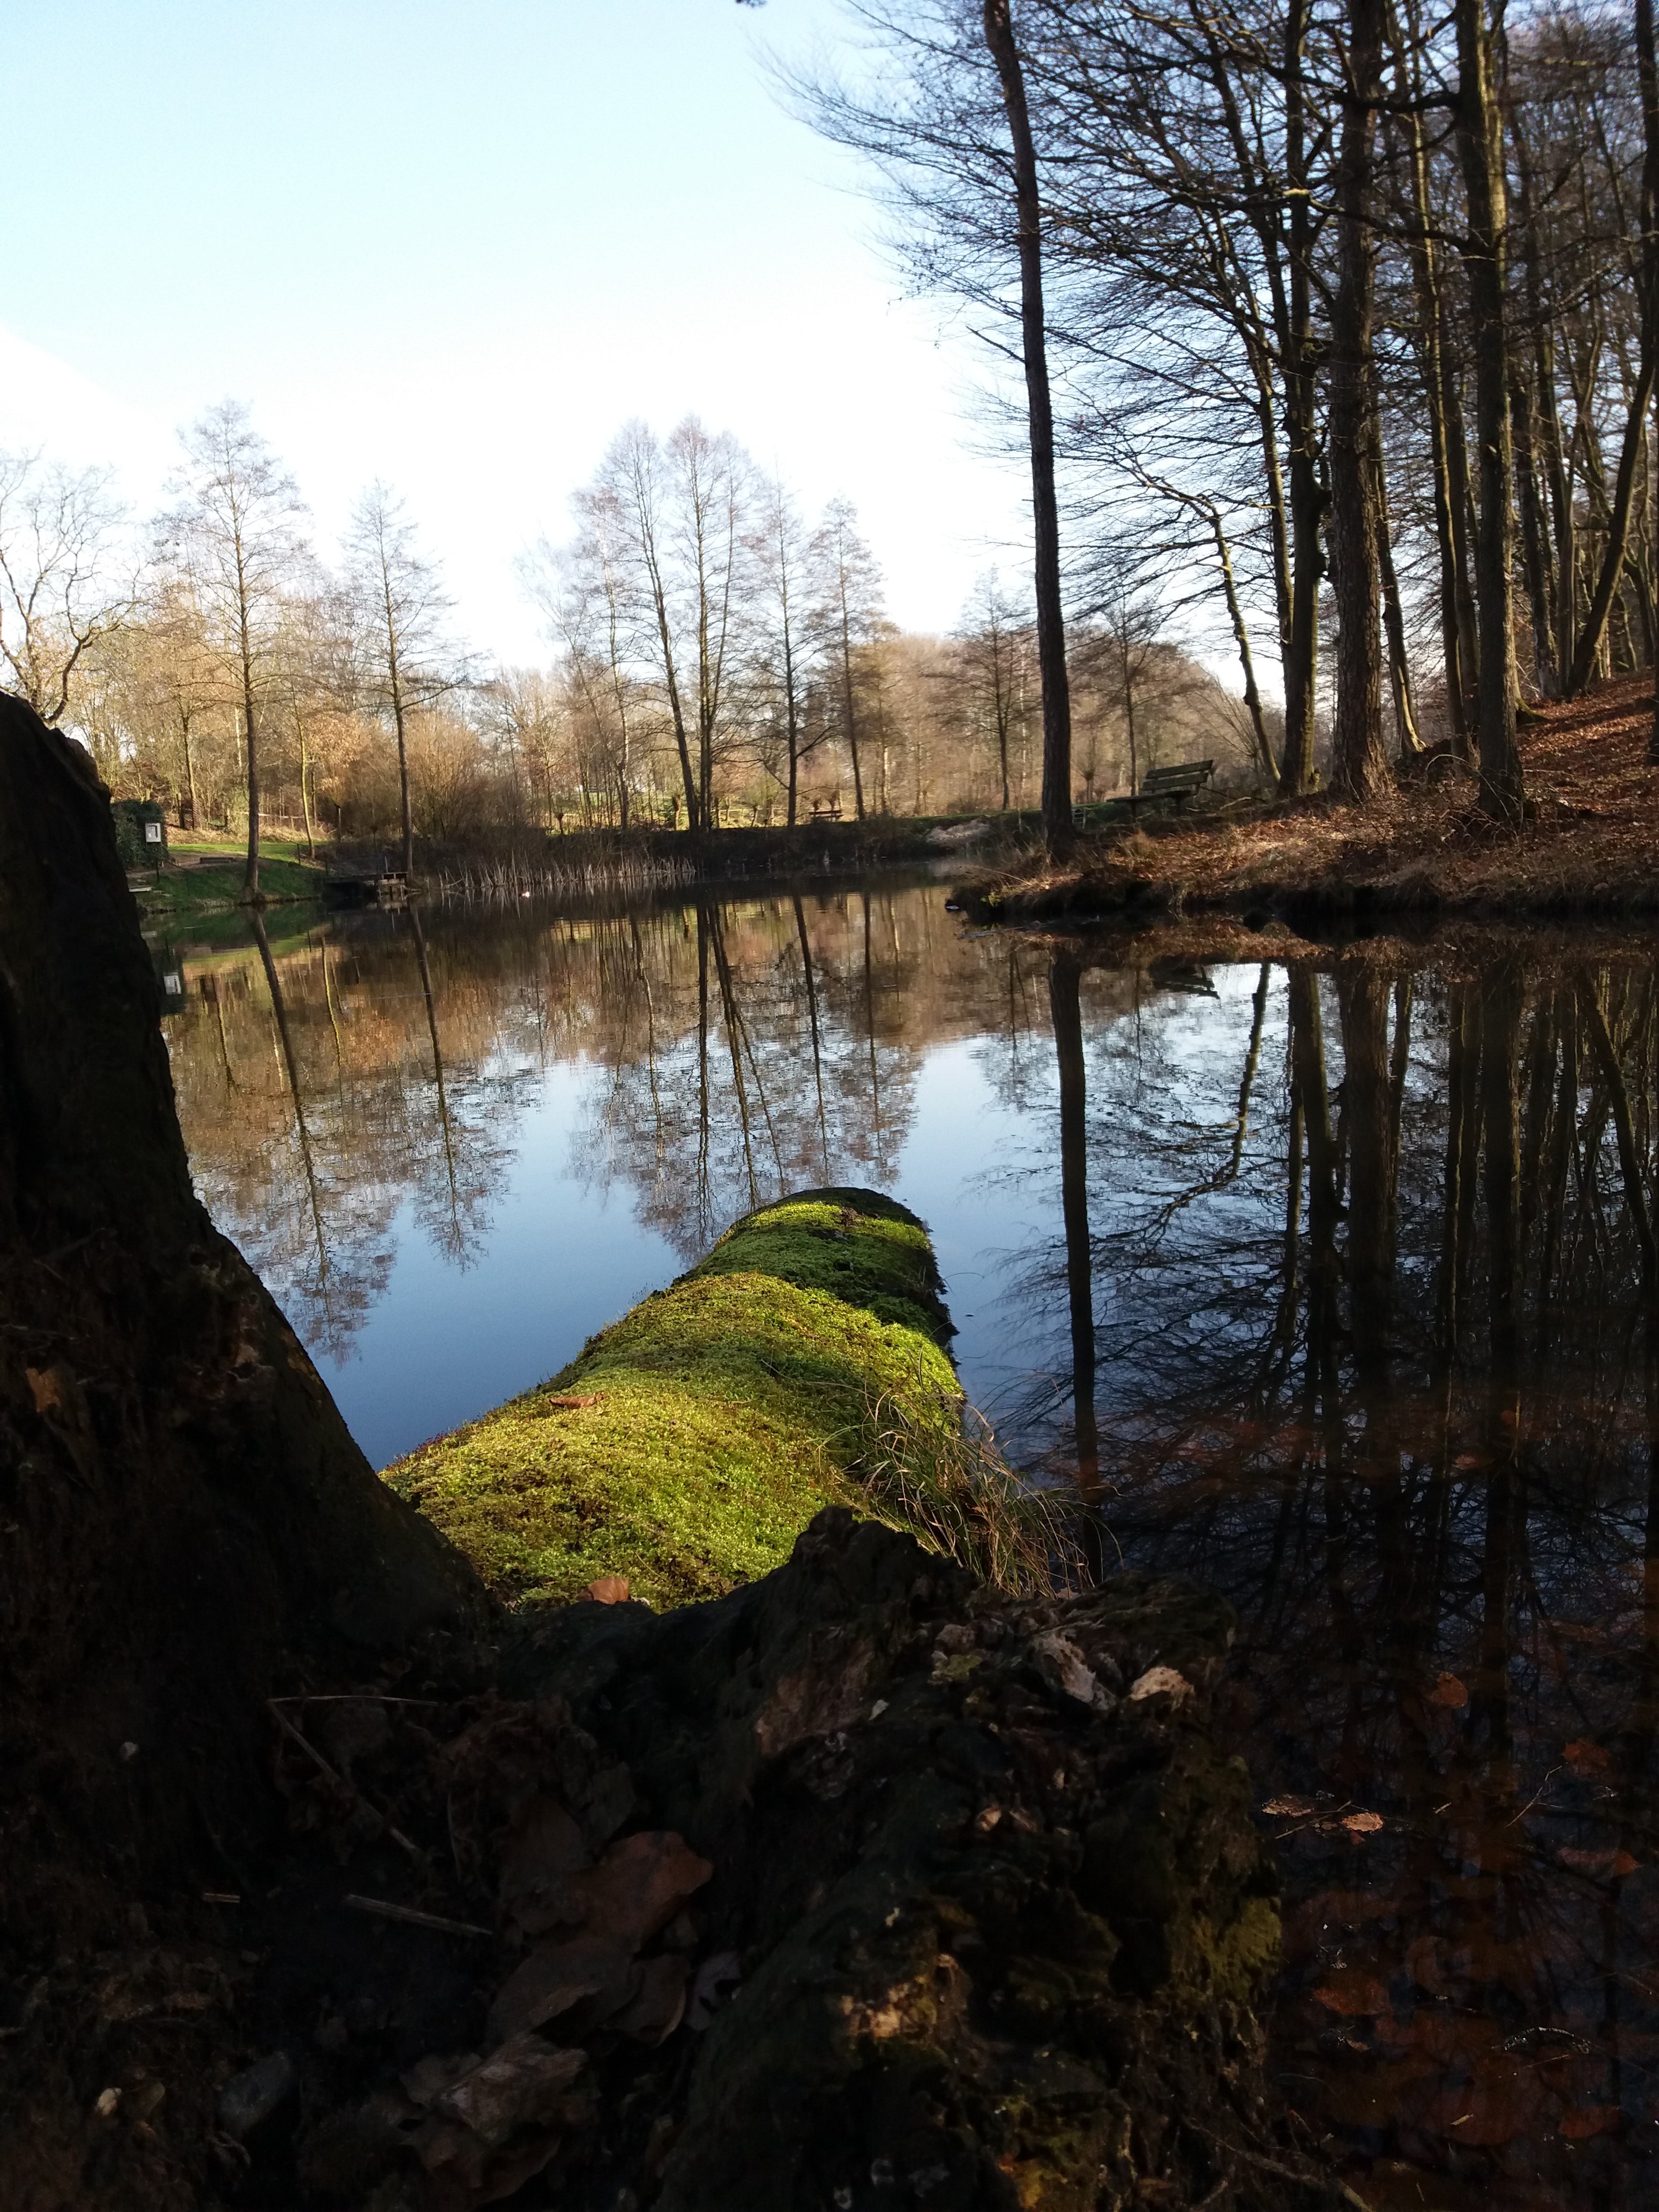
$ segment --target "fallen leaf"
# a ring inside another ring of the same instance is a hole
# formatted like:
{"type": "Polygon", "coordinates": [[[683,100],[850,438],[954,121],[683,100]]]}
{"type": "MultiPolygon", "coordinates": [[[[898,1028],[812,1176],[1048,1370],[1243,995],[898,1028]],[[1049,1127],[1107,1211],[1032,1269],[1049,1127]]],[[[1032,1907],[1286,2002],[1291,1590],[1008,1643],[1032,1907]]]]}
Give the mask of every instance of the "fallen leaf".
{"type": "Polygon", "coordinates": [[[1110,1711],[1118,1701],[1100,1682],[1075,1640],[1055,1629],[1033,1638],[1029,1648],[1031,1660],[1046,1681],[1075,1700],[1103,1711],[1110,1711]]]}
{"type": "Polygon", "coordinates": [[[1589,1740],[1579,1740],[1565,1745],[1563,1755],[1568,1765],[1582,1777],[1604,1772],[1610,1764],[1610,1753],[1606,1747],[1589,1740]]]}
{"type": "Polygon", "coordinates": [[[532,2033],[514,2035],[479,2064],[433,2099],[433,2110],[448,2118],[459,2121],[490,2148],[498,2148],[522,2128],[549,2124],[568,2117],[566,2094],[587,2062],[583,2051],[553,2046],[532,2033]]]}
{"type": "Polygon", "coordinates": [[[1444,1988],[1445,1978],[1440,1960],[1437,1939],[1433,1935],[1423,1934],[1413,1939],[1406,1954],[1406,1966],[1416,1984],[1429,1994],[1438,1994],[1444,1988]]]}
{"type": "Polygon", "coordinates": [[[439,2095],[483,2063],[483,2054],[475,2051],[448,2056],[428,2054],[399,2076],[400,2086],[413,2102],[429,2107],[439,2095]]]}
{"type": "Polygon", "coordinates": [[[1280,1796],[1267,1801],[1262,1808],[1264,1814],[1273,1817],[1304,1818],[1313,1817],[1319,1808],[1310,1801],[1297,1796],[1280,1796]]]}
{"type": "Polygon", "coordinates": [[[1384,1827],[1383,1817],[1373,1812],[1359,1811],[1343,1816],[1340,1825],[1352,1834],[1357,1837],[1375,1833],[1384,1827]]]}
{"type": "Polygon", "coordinates": [[[569,1889],[583,1903],[586,1928],[635,1953],[660,1932],[694,1893],[708,1881],[714,1870],[710,1863],[693,1852],[678,1834],[670,1832],[638,1832],[613,1844],[596,1867],[569,1876],[569,1889]]]}
{"type": "Polygon", "coordinates": [[[1339,1969],[1322,1984],[1312,1990],[1313,1999],[1328,2010],[1343,2017],[1356,2018],[1379,2016],[1389,2012],[1391,2005],[1383,1983],[1355,1969],[1339,1969]]]}
{"type": "Polygon", "coordinates": [[[1597,2106],[1577,2109],[1564,2114],[1559,2123],[1559,2134],[1569,2140],[1582,2140],[1611,2131],[1619,2125],[1622,2118],[1621,2108],[1616,2106],[1597,2106]]]}
{"type": "Polygon", "coordinates": [[[1425,1693],[1425,1702],[1447,1710],[1461,1710],[1468,1704],[1468,1692],[1464,1683],[1454,1674],[1442,1672],[1432,1688],[1425,1693]]]}
{"type": "Polygon", "coordinates": [[[689,1961],[683,1953],[666,1953],[641,1963],[641,1984],[632,2000],[605,2023],[610,2028],[653,2046],[665,2041],[679,2025],[686,2008],[689,1961]]]}
{"type": "Polygon", "coordinates": [[[599,1602],[609,1605],[629,1601],[631,1584],[627,1577],[615,1575],[605,1575],[596,1578],[586,1587],[586,1595],[599,1602]]]}
{"type": "Polygon", "coordinates": [[[605,2015],[629,2002],[639,1985],[630,1949],[607,1937],[588,1936],[538,1946],[518,1966],[497,1994],[489,2012],[491,2034],[504,2039],[537,2028],[591,1999],[596,2001],[590,2008],[605,2015]]]}
{"type": "Polygon", "coordinates": [[[1558,1860],[1563,1864],[1600,1879],[1621,1878],[1637,1870],[1639,1863],[1631,1854],[1622,1849],[1594,1850],[1563,1847],[1557,1852],[1558,1860]]]}
{"type": "Polygon", "coordinates": [[[582,1918],[583,1905],[569,1890],[567,1876],[588,1866],[590,1860],[580,1827],[563,1806],[549,1794],[538,1793],[520,1808],[501,1852],[499,1896],[501,1912],[528,1936],[541,1935],[559,1925],[574,1925],[582,1918]]]}
{"type": "Polygon", "coordinates": [[[1146,1669],[1130,1686],[1127,1695],[1130,1701],[1140,1701],[1156,1696],[1169,1696],[1179,1703],[1191,1698],[1194,1693],[1191,1683],[1175,1668],[1161,1665],[1146,1669]]]}

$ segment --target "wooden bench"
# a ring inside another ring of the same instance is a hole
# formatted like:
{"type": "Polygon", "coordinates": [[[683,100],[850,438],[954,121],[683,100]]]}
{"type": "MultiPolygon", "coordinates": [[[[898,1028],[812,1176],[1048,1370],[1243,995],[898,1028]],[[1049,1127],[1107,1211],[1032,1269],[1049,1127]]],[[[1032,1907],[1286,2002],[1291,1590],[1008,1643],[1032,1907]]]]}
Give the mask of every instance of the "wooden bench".
{"type": "Polygon", "coordinates": [[[1138,798],[1142,804],[1172,804],[1178,813],[1182,808],[1187,799],[1200,791],[1214,775],[1214,760],[1194,761],[1154,769],[1141,780],[1138,798]]]}
{"type": "Polygon", "coordinates": [[[817,800],[812,802],[811,812],[811,821],[831,820],[839,821],[842,817],[842,809],[839,799],[832,801],[817,800]]]}

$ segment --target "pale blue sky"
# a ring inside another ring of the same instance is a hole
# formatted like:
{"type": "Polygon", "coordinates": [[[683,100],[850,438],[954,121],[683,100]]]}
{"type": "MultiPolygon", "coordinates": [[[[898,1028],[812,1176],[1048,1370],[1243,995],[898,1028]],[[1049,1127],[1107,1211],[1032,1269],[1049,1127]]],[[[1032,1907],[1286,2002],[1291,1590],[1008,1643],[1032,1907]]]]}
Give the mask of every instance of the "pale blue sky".
{"type": "Polygon", "coordinates": [[[941,304],[904,300],[855,165],[780,109],[758,64],[768,45],[793,53],[840,33],[836,0],[774,0],[759,13],[708,0],[13,0],[4,14],[6,241],[0,279],[0,446],[45,442],[76,459],[111,459],[141,506],[156,496],[177,424],[222,395],[243,397],[301,481],[324,550],[361,483],[378,473],[405,490],[480,648],[516,660],[544,653],[511,574],[514,555],[542,529],[562,534],[567,498],[630,413],[666,427],[688,410],[736,433],[816,503],[840,491],[855,500],[889,574],[892,612],[912,627],[948,626],[984,566],[1022,567],[1019,468],[980,456],[970,392],[983,362],[941,304]]]}

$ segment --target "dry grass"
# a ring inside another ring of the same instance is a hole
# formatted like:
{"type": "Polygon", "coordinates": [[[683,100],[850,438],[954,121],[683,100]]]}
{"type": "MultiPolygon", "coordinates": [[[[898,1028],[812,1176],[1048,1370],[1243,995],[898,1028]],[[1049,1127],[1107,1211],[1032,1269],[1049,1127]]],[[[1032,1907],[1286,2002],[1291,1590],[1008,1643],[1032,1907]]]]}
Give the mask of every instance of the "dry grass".
{"type": "Polygon", "coordinates": [[[1522,729],[1520,741],[1531,812],[1522,825],[1506,827],[1481,812],[1473,781],[1447,761],[1364,808],[1326,796],[1280,805],[1250,805],[1152,823],[1128,834],[1087,838],[1075,862],[1058,869],[1042,859],[972,887],[979,910],[1017,920],[1102,911],[1150,920],[1175,912],[1317,909],[1449,914],[1638,914],[1659,908],[1659,771],[1645,758],[1653,713],[1653,679],[1646,675],[1615,681],[1568,705],[1547,707],[1522,729]]]}

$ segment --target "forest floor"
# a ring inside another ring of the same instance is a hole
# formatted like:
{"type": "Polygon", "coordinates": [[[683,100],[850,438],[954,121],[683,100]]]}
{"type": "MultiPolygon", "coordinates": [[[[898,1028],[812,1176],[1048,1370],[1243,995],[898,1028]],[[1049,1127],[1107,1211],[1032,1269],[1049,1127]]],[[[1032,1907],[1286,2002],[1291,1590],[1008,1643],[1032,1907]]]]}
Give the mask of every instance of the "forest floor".
{"type": "Polygon", "coordinates": [[[1291,802],[1233,802],[1081,838],[1074,858],[1059,866],[1039,855],[971,878],[958,892],[963,907],[981,920],[1033,922],[1115,918],[1145,923],[1206,911],[1297,921],[1411,915],[1497,918],[1635,915],[1659,912],[1659,769],[1646,761],[1652,719],[1653,679],[1647,674],[1609,683],[1576,702],[1537,709],[1519,732],[1529,813],[1517,827],[1496,823],[1482,811],[1474,779],[1439,755],[1380,800],[1362,807],[1326,793],[1291,802]]]}

